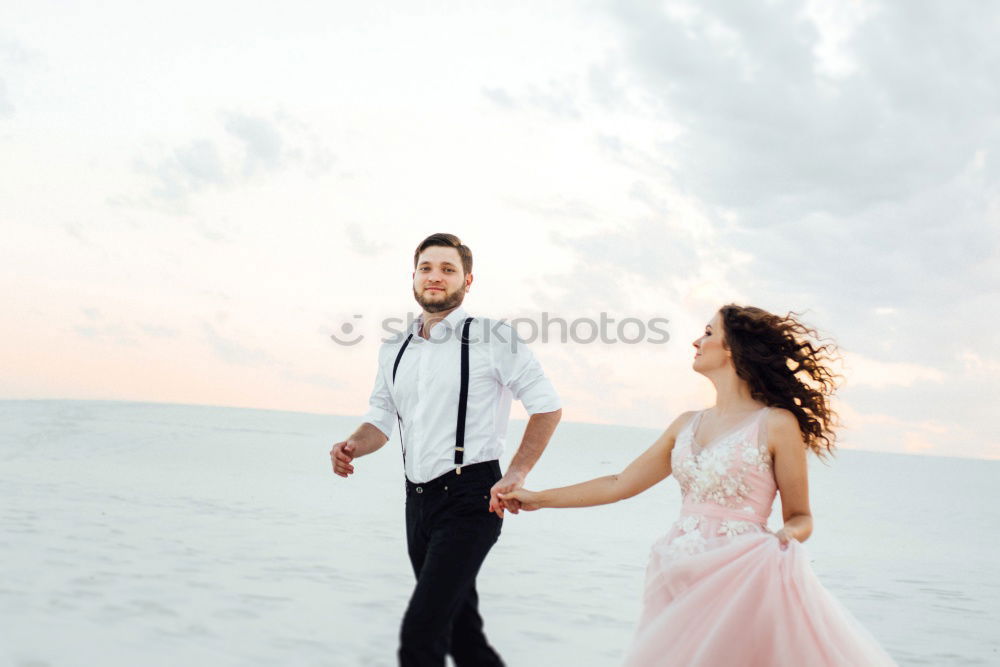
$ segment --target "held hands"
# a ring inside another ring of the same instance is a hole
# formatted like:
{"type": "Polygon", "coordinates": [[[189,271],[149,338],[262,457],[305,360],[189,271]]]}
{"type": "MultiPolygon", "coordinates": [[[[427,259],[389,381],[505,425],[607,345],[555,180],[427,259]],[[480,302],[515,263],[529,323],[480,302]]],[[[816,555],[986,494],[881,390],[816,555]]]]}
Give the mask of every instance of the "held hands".
{"type": "MultiPolygon", "coordinates": [[[[510,505],[516,503],[519,509],[527,511],[533,511],[541,508],[539,493],[520,488],[511,492],[498,494],[501,501],[510,505]]],[[[517,513],[517,511],[512,509],[512,512],[517,513]]]]}
{"type": "Polygon", "coordinates": [[[502,519],[505,508],[516,515],[521,508],[521,504],[517,499],[505,500],[501,499],[501,494],[508,494],[521,488],[525,480],[524,474],[517,471],[508,470],[506,474],[490,489],[490,498],[489,511],[494,512],[502,519]]]}
{"type": "Polygon", "coordinates": [[[345,478],[354,473],[354,468],[352,462],[356,446],[348,441],[343,441],[334,445],[330,453],[334,473],[345,478]]]}

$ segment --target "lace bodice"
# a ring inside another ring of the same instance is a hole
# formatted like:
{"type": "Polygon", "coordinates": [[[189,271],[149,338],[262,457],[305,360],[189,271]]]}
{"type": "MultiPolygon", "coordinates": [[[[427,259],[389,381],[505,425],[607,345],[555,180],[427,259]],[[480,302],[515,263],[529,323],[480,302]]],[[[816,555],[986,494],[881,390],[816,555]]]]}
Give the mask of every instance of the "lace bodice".
{"type": "Polygon", "coordinates": [[[681,487],[683,502],[679,519],[667,539],[670,553],[703,551],[708,545],[708,540],[724,539],[752,530],[764,530],[777,490],[766,440],[765,417],[768,411],[766,407],[753,414],[741,425],[700,448],[693,438],[705,411],[698,412],[682,429],[677,438],[671,456],[672,471],[681,487]]]}
{"type": "Polygon", "coordinates": [[[729,509],[742,509],[749,504],[766,518],[775,495],[776,488],[771,467],[771,459],[761,427],[768,408],[764,408],[747,420],[743,425],[716,439],[697,451],[694,435],[705,411],[698,412],[688,423],[679,435],[671,455],[672,471],[680,485],[685,503],[712,503],[729,509]]]}

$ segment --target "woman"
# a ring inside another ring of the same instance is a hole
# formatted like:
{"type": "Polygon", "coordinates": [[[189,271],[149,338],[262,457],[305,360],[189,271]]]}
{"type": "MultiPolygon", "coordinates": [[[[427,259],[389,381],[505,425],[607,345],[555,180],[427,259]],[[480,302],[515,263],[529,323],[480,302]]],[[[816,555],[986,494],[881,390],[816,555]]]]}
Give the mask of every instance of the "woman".
{"type": "Polygon", "coordinates": [[[836,380],[828,366],[834,346],[811,343],[818,335],[791,316],[780,317],[760,309],[729,304],[719,310],[696,342],[693,369],[707,377],[717,390],[713,408],[681,414],[647,451],[620,473],[566,487],[535,492],[524,489],[500,496],[527,511],[547,507],[579,507],[606,504],[636,495],[673,473],[682,487],[683,501],[679,519],[668,533],[653,545],[647,569],[643,611],[625,664],[637,666],[658,665],[892,665],[893,661],[849,612],[818,583],[801,544],[812,532],[807,479],[807,449],[821,456],[833,450],[835,414],[828,403],[836,380]],[[765,527],[776,494],[780,492],[784,525],[773,534],[765,527]]]}

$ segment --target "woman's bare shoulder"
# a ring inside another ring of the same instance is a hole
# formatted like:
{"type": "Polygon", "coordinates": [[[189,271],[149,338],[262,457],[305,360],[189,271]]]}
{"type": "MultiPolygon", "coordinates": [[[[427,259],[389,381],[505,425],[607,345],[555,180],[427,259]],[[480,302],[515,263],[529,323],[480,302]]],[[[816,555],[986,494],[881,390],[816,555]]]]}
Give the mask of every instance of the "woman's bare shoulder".
{"type": "Polygon", "coordinates": [[[779,431],[793,428],[798,430],[798,420],[793,412],[785,408],[771,406],[765,416],[769,430],[778,429],[779,431]]]}
{"type": "Polygon", "coordinates": [[[772,407],[765,416],[767,433],[768,448],[773,455],[782,450],[791,450],[796,451],[804,447],[804,441],[798,420],[793,412],[787,409],[778,407],[772,407]]]}

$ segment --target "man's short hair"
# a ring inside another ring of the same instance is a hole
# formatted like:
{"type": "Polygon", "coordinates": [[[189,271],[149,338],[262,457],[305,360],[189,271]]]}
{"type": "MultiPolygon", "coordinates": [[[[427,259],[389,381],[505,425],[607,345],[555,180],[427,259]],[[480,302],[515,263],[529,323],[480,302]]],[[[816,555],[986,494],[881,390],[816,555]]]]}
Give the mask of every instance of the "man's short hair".
{"type": "Polygon", "coordinates": [[[414,254],[414,268],[416,268],[420,254],[427,248],[436,246],[445,247],[451,247],[457,249],[462,262],[464,275],[468,275],[472,272],[473,262],[472,253],[468,246],[464,245],[458,237],[452,234],[444,233],[435,233],[424,239],[417,247],[414,254]]]}

